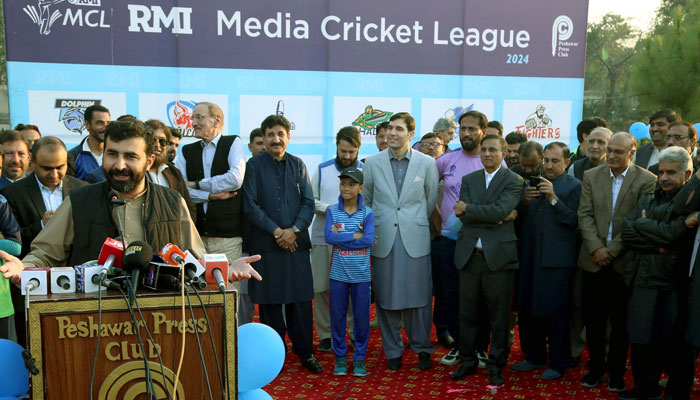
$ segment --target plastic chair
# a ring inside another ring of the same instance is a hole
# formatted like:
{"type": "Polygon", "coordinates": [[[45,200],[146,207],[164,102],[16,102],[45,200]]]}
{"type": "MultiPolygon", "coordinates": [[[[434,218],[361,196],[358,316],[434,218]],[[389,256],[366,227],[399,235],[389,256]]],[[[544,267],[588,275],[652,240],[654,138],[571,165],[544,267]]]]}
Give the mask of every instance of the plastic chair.
{"type": "Polygon", "coordinates": [[[0,339],[0,371],[2,371],[2,383],[0,383],[0,399],[9,398],[17,398],[25,395],[29,389],[29,375],[22,356],[23,348],[15,342],[5,339],[0,339]]]}

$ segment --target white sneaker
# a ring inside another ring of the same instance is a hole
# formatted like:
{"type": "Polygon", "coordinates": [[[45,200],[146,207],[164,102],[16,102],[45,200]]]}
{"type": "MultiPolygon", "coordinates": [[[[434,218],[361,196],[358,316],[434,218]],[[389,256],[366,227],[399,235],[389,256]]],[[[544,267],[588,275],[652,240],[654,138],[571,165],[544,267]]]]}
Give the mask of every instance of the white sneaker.
{"type": "Polygon", "coordinates": [[[440,362],[441,364],[450,366],[455,365],[459,363],[459,351],[456,349],[451,349],[441,360],[440,362]]]}
{"type": "Polygon", "coordinates": [[[488,360],[488,356],[486,352],[477,352],[477,357],[479,361],[478,364],[478,368],[486,368],[486,363],[488,360]]]}

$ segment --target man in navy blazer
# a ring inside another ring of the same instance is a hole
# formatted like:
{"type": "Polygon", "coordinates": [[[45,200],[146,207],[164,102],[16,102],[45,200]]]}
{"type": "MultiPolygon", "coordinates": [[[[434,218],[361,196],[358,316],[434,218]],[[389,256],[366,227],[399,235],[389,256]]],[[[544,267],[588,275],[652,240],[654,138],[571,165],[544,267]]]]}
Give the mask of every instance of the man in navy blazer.
{"type": "Polygon", "coordinates": [[[576,266],[579,247],[577,235],[578,220],[577,213],[581,190],[581,181],[565,173],[570,160],[570,151],[567,145],[561,142],[553,142],[544,147],[543,170],[545,175],[536,186],[530,185],[524,189],[522,200],[518,208],[519,228],[519,253],[520,263],[517,296],[518,317],[521,347],[526,356],[525,361],[511,366],[511,370],[522,371],[548,368],[548,353],[547,344],[549,344],[549,368],[540,376],[544,380],[561,379],[570,363],[571,347],[570,322],[573,272],[576,266]]]}
{"type": "Polygon", "coordinates": [[[481,141],[480,155],[484,169],[473,172],[463,177],[460,192],[460,200],[455,206],[455,213],[463,223],[455,251],[455,265],[459,271],[459,349],[461,365],[450,377],[456,380],[476,373],[478,361],[476,347],[480,305],[484,303],[488,311],[492,334],[487,367],[490,373],[490,385],[502,386],[504,382],[502,371],[506,364],[509,348],[509,308],[514,279],[514,272],[518,267],[517,238],[513,222],[523,186],[522,178],[501,165],[506,153],[507,145],[504,139],[498,135],[488,134],[481,141]]]}

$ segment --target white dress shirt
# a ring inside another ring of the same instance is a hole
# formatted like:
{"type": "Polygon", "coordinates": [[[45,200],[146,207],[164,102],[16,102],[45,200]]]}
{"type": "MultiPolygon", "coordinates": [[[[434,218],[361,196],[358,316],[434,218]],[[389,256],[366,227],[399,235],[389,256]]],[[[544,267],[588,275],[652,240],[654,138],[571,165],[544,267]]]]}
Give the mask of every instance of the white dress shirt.
{"type": "MultiPolygon", "coordinates": [[[[484,168],[485,176],[485,178],[486,188],[487,190],[491,182],[502,166],[500,164],[499,167],[492,173],[488,173],[484,168]]],[[[478,250],[483,248],[481,240],[481,238],[479,237],[475,246],[478,250]]]]}
{"type": "Polygon", "coordinates": [[[91,150],[88,144],[88,140],[83,141],[82,149],[83,151],[88,152],[91,154],[96,161],[99,166],[102,166],[102,155],[95,155],[91,150]]]}
{"type": "MultiPolygon", "coordinates": [[[[188,188],[188,190],[194,203],[202,203],[206,213],[208,202],[209,193],[228,192],[236,191],[241,188],[245,172],[245,156],[242,141],[239,136],[232,144],[228,156],[229,169],[226,173],[211,177],[211,170],[214,157],[219,140],[220,141],[222,134],[218,134],[211,142],[207,143],[203,141],[198,142],[203,146],[202,157],[204,179],[199,181],[200,190],[188,188]]],[[[181,172],[185,181],[191,181],[187,176],[186,162],[182,153],[183,152],[179,152],[175,160],[175,165],[181,172]]]]}
{"type": "MultiPolygon", "coordinates": [[[[55,211],[61,205],[63,201],[62,186],[62,180],[59,184],[53,191],[48,188],[41,183],[36,175],[35,175],[46,210],[47,211],[55,211]]],[[[44,225],[43,219],[41,222],[42,229],[44,225]]]]}
{"type": "Polygon", "coordinates": [[[615,207],[618,196],[625,177],[629,170],[629,165],[620,175],[616,177],[610,169],[610,175],[612,182],[612,206],[611,215],[607,240],[608,244],[612,240],[613,220],[615,207]]]}
{"type": "Polygon", "coordinates": [[[169,183],[163,172],[164,170],[168,168],[168,164],[164,163],[160,165],[155,173],[150,171],[148,171],[148,173],[150,177],[152,182],[156,183],[159,185],[164,186],[170,188],[169,183]]]}

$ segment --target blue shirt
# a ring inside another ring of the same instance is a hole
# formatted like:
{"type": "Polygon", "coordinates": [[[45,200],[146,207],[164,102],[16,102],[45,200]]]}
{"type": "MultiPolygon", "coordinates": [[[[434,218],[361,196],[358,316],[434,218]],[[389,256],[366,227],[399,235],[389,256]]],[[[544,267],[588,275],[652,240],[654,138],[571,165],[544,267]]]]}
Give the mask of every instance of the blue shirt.
{"type": "Polygon", "coordinates": [[[370,248],[374,242],[374,214],[370,207],[363,205],[363,200],[361,194],[358,199],[358,210],[352,214],[345,212],[342,196],[339,197],[339,203],[328,207],[326,214],[325,233],[326,242],[333,246],[330,275],[330,279],[350,283],[371,282],[370,269],[370,248]],[[363,237],[353,240],[353,233],[363,232],[363,237]],[[333,225],[337,228],[337,234],[332,231],[333,225]]]}

